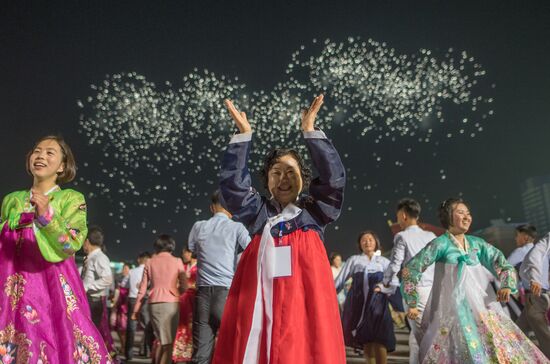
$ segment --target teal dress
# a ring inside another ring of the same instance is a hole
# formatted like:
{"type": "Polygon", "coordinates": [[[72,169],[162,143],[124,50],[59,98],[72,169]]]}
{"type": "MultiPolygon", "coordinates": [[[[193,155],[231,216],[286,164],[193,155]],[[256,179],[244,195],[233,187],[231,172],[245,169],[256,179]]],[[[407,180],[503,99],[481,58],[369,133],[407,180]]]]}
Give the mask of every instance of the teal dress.
{"type": "Polygon", "coordinates": [[[490,283],[495,277],[500,280],[501,288],[509,288],[514,295],[517,291],[517,279],[515,270],[507,261],[502,252],[479,237],[466,235],[466,250],[461,249],[452,235],[447,232],[431,242],[414,257],[402,270],[402,294],[409,307],[416,307],[418,296],[416,287],[425,269],[435,262],[435,271],[433,288],[422,318],[421,330],[419,330],[420,358],[422,363],[546,363],[550,362],[542,353],[505,314],[496,298],[494,291],[490,289],[490,283]]]}

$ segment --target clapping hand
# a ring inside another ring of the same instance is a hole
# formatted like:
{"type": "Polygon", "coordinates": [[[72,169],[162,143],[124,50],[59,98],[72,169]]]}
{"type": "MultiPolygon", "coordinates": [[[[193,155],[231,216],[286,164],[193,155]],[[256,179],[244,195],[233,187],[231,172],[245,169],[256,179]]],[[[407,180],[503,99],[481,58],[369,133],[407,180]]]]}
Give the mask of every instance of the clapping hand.
{"type": "Polygon", "coordinates": [[[315,126],[315,120],[318,112],[323,103],[324,96],[321,94],[314,99],[309,108],[302,111],[302,131],[313,131],[315,126]]]}
{"type": "Polygon", "coordinates": [[[30,202],[35,208],[36,214],[38,216],[45,216],[48,210],[49,206],[49,197],[33,189],[32,191],[31,189],[32,195],[30,202]]]}
{"type": "Polygon", "coordinates": [[[245,113],[238,111],[230,99],[225,99],[224,103],[235,123],[240,133],[248,133],[252,131],[252,129],[245,113]]]}

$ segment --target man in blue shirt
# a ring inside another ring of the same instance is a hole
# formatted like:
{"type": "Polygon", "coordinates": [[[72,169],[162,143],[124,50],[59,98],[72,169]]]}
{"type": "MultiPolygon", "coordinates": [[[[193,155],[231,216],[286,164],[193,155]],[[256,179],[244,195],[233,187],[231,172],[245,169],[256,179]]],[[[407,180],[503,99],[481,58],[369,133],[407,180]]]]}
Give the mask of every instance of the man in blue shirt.
{"type": "Polygon", "coordinates": [[[209,220],[196,222],[193,226],[189,235],[189,249],[197,256],[197,289],[193,317],[193,363],[200,364],[209,363],[213,352],[215,336],[220,325],[225,303],[237,264],[238,254],[246,248],[250,241],[250,236],[243,224],[231,221],[231,214],[223,208],[220,202],[220,194],[217,190],[212,196],[210,208],[213,215],[209,220]]]}

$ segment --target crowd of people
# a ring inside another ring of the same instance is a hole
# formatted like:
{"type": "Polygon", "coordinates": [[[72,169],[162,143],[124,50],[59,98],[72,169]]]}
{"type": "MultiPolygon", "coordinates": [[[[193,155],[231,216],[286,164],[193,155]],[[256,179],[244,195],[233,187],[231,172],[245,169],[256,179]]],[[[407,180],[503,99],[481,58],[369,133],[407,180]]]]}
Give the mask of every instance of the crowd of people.
{"type": "Polygon", "coordinates": [[[245,113],[226,100],[226,106],[239,132],[231,138],[221,164],[219,188],[210,200],[211,219],[194,223],[184,250],[176,257],[176,241],[163,233],[153,243],[154,254],[140,253],[135,267],[125,263],[119,276],[114,280],[109,259],[104,251],[105,237],[101,228],[87,226],[85,197],[79,192],[58,187],[76,177],[76,164],[70,148],[62,138],[50,135],[39,140],[27,155],[27,169],[34,180],[30,190],[9,193],[2,202],[0,244],[0,363],[115,363],[133,358],[138,326],[145,332],[140,352],[158,364],[187,362],[225,364],[346,363],[346,346],[362,350],[368,363],[386,363],[388,353],[396,349],[393,314],[405,311],[410,329],[410,363],[501,363],[518,362],[549,363],[550,351],[548,276],[550,253],[550,233],[536,242],[536,230],[531,224],[517,227],[517,248],[507,260],[501,251],[478,237],[467,234],[472,222],[469,205],[459,197],[445,200],[438,208],[443,233],[438,236],[419,227],[421,205],[410,197],[397,202],[396,217],[401,230],[395,236],[390,258],[383,257],[378,235],[369,229],[358,233],[357,254],[344,261],[337,252],[328,259],[324,244],[324,228],[340,216],[347,176],[337,150],[322,131],[315,129],[315,120],[324,98],[320,94],[302,114],[301,130],[317,175],[314,179],[302,156],[294,149],[280,148],[267,153],[261,173],[266,197],[255,190],[247,165],[254,133],[245,113]],[[512,299],[521,310],[515,323],[505,305],[512,299]],[[80,273],[73,256],[81,247],[86,255],[80,273]],[[121,344],[117,354],[111,332],[115,332],[121,344]],[[539,347],[528,337],[532,330],[539,347]]]}

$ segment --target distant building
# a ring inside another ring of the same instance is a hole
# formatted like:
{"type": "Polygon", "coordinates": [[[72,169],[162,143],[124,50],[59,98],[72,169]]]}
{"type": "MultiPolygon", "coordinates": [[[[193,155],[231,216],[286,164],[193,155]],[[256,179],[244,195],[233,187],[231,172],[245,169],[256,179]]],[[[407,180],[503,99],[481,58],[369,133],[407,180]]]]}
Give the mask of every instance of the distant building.
{"type": "Polygon", "coordinates": [[[507,223],[501,219],[493,219],[489,227],[484,228],[474,232],[471,234],[481,237],[491,244],[499,249],[507,256],[516,248],[515,237],[515,228],[524,223],[507,223]]]}
{"type": "Polygon", "coordinates": [[[527,221],[536,226],[538,235],[541,236],[550,231],[550,175],[530,178],[524,181],[521,185],[521,195],[525,218],[527,221]]]}

